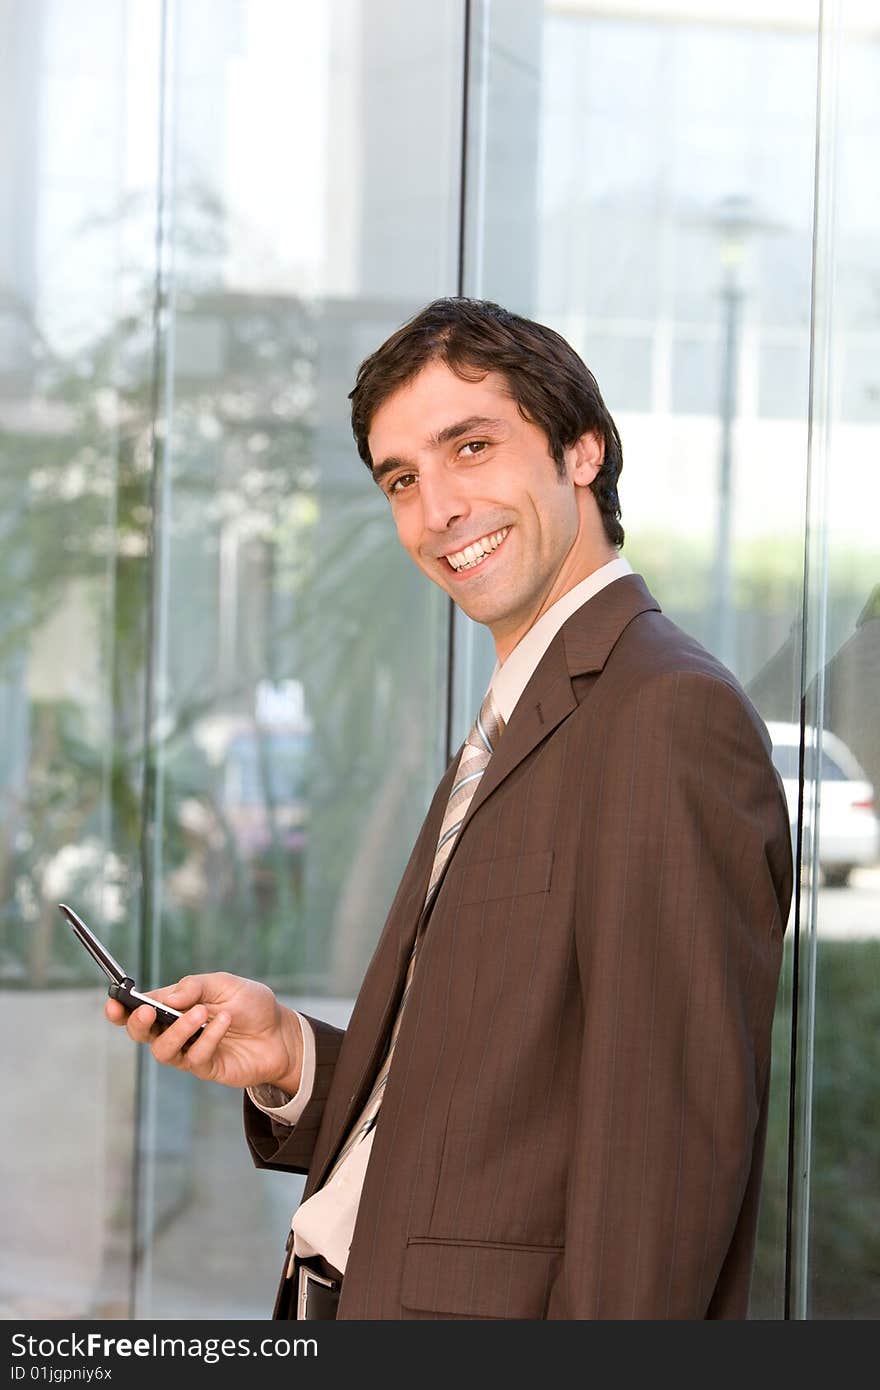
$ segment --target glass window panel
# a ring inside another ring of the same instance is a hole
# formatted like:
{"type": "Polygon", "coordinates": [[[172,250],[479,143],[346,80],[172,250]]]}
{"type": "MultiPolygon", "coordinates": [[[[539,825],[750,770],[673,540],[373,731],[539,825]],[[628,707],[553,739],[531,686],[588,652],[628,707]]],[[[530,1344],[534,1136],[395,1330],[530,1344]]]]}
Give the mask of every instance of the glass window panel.
{"type": "MultiPolygon", "coordinates": [[[[530,99],[539,125],[538,243],[523,235],[518,250],[524,272],[514,285],[493,271],[502,235],[489,213],[469,218],[467,288],[548,323],[572,342],[595,373],[621,431],[625,451],[621,493],[627,558],[643,573],[669,615],[717,653],[739,676],[766,720],[796,722],[800,708],[807,438],[807,334],[810,317],[818,5],[805,6],[794,24],[742,17],[739,6],[714,7],[712,24],[699,23],[674,7],[602,5],[602,13],[573,2],[542,6],[541,38],[531,60],[541,66],[539,91],[520,79],[521,120],[530,99]]],[[[774,1035],[773,1096],[753,1304],[755,1317],[784,1315],[788,1172],[788,1099],[793,943],[789,932],[774,1035]]],[[[477,157],[500,160],[516,139],[499,121],[500,95],[492,93],[478,110],[477,157]]],[[[508,33],[508,7],[478,7],[482,48],[503,49],[508,33]]],[[[468,662],[486,681],[475,637],[460,626],[468,662]]]]}
{"type": "MultiPolygon", "coordinates": [[[[839,345],[845,364],[840,385],[840,417],[845,420],[876,426],[880,420],[880,386],[878,382],[877,362],[880,358],[880,332],[853,325],[851,330],[841,337],[839,345]]],[[[880,301],[880,286],[869,272],[867,287],[869,293],[863,301],[855,323],[869,316],[878,317],[877,305],[880,301]]],[[[863,452],[875,431],[866,431],[864,438],[859,440],[859,453],[863,452]]]]}
{"type": "Polygon", "coordinates": [[[825,1319],[877,1318],[880,1215],[878,1115],[880,1108],[880,940],[880,823],[877,818],[877,789],[880,785],[880,554],[877,525],[880,503],[875,462],[880,441],[878,346],[880,339],[880,202],[875,181],[856,168],[880,135],[880,55],[862,7],[847,1],[826,11],[823,27],[824,119],[820,132],[819,305],[814,392],[816,403],[813,532],[814,574],[809,617],[810,650],[816,655],[807,697],[809,713],[823,732],[820,764],[807,769],[806,796],[819,795],[819,813],[809,869],[814,892],[810,926],[814,965],[810,1006],[814,1031],[806,1132],[802,1147],[808,1154],[809,1187],[802,1217],[800,1315],[825,1319]]]}
{"type": "MultiPolygon", "coordinates": [[[[444,761],[447,606],[400,549],[386,503],[355,452],[347,399],[360,360],[424,302],[456,288],[460,178],[462,13],[452,0],[424,11],[401,3],[195,3],[171,7],[166,46],[163,280],[168,305],[160,374],[163,450],[157,475],[152,707],[156,829],[149,866],[151,978],[167,982],[191,971],[226,970],[268,982],[293,1006],[344,1025],[444,761]]],[[[303,1180],[254,1169],[244,1143],[238,1096],[148,1064],[141,1125],[138,1313],[149,1317],[268,1317],[288,1229],[303,1180]]]]}
{"type": "Polygon", "coordinates": [[[698,337],[689,336],[685,330],[676,334],[673,347],[672,378],[672,404],[675,411],[682,414],[698,414],[711,415],[717,410],[720,391],[719,371],[718,367],[720,355],[717,344],[704,334],[698,337]]]}
{"type": "MultiPolygon", "coordinates": [[[[773,752],[773,760],[775,765],[783,778],[797,781],[800,774],[800,760],[799,743],[794,742],[787,744],[774,743],[773,752]]],[[[792,733],[798,732],[798,726],[791,725],[792,733]]]]}
{"type": "Polygon", "coordinates": [[[131,271],[155,234],[158,32],[157,7],[47,1],[31,5],[0,4],[0,125],[16,137],[0,142],[0,338],[0,721],[0,972],[7,1131],[17,1142],[4,1145],[0,1298],[7,1316],[21,1319],[126,1317],[130,1312],[132,1169],[135,1123],[135,1057],[127,1041],[102,1020],[106,982],[59,915],[58,900],[72,903],[129,969],[137,969],[149,519],[151,264],[148,255],[141,277],[131,271]]]}
{"type": "Polygon", "coordinates": [[[777,419],[803,418],[807,412],[809,381],[809,341],[805,334],[801,341],[773,341],[768,338],[762,343],[758,373],[758,411],[762,416],[777,419]]]}
{"type": "Polygon", "coordinates": [[[602,382],[603,396],[612,412],[645,410],[649,407],[654,387],[653,372],[654,337],[611,327],[592,331],[588,326],[584,335],[585,341],[583,347],[577,345],[583,356],[590,356],[596,375],[602,382]]]}

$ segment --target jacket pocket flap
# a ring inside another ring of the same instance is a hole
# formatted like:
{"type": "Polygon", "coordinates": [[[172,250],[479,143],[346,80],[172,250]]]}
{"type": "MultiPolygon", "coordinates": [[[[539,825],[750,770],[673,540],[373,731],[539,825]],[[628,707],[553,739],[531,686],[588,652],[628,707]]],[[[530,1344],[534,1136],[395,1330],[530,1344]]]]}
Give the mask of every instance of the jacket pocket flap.
{"type": "Polygon", "coordinates": [[[460,899],[462,905],[474,902],[486,902],[513,896],[548,892],[550,886],[553,855],[552,849],[520,855],[497,858],[468,864],[466,881],[460,899]]]}
{"type": "Polygon", "coordinates": [[[409,1241],[405,1255],[401,1301],[405,1308],[455,1316],[462,1315],[491,1319],[542,1319],[545,1315],[550,1289],[563,1254],[558,1247],[445,1241],[415,1238],[409,1241]]]}

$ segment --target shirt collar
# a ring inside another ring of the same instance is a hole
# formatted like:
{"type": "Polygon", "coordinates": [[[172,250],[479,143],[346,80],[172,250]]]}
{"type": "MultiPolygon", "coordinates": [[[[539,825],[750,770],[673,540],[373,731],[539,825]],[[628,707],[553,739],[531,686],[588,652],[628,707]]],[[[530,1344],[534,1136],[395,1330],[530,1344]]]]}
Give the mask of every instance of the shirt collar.
{"type": "Polygon", "coordinates": [[[550,643],[564,622],[585,603],[602,589],[617,579],[632,572],[632,567],[624,557],[618,557],[603,565],[567,592],[548,609],[527,632],[501,665],[496,663],[490,682],[495,709],[507,723],[519,698],[550,643]]]}

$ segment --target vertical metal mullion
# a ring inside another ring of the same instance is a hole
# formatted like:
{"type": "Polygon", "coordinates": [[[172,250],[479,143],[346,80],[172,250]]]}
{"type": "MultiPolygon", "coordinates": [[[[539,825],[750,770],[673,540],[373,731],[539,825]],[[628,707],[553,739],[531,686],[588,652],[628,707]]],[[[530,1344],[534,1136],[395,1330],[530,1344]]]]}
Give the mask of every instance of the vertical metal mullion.
{"type": "MultiPolygon", "coordinates": [[[[138,982],[143,988],[151,985],[151,964],[154,953],[155,879],[159,809],[158,776],[153,735],[157,725],[157,674],[159,642],[164,640],[164,625],[158,608],[165,600],[162,568],[165,473],[167,420],[162,424],[167,366],[165,346],[168,299],[166,258],[168,242],[169,178],[169,95],[172,31],[169,0],[160,0],[158,133],[150,381],[150,433],[149,532],[145,587],[145,678],[140,845],[140,926],[137,956],[138,982]]],[[[130,1310],[135,1317],[139,1276],[149,1263],[148,1242],[141,1239],[142,1222],[149,1205],[153,1173],[147,1139],[155,1131],[156,1075],[146,1069],[147,1055],[138,1048],[135,1103],[136,1133],[133,1167],[132,1234],[134,1256],[130,1274],[130,1310]]]]}
{"type": "Polygon", "coordinates": [[[808,1314],[809,1219],[813,1066],[815,1039],[815,999],[817,960],[818,820],[820,798],[825,652],[827,629],[827,554],[826,501],[829,452],[831,361],[830,357],[831,285],[834,250],[833,146],[836,135],[837,66],[840,28],[839,0],[819,0],[817,88],[811,283],[807,469],[802,623],[801,630],[799,788],[797,817],[795,907],[793,934],[792,1004],[784,1300],[784,1319],[805,1319],[808,1314]],[[805,928],[805,960],[801,961],[802,889],[805,877],[809,889],[805,928]],[[813,780],[809,809],[811,834],[805,846],[804,832],[805,782],[813,780]],[[812,740],[806,734],[811,723],[816,732],[812,740]]]}
{"type": "MultiPolygon", "coordinates": [[[[460,169],[457,273],[456,295],[465,295],[467,223],[469,106],[470,70],[470,52],[472,25],[472,0],[464,0],[463,16],[462,112],[460,142],[460,169]]],[[[447,601],[447,638],[446,699],[444,745],[444,763],[449,763],[453,753],[454,686],[456,638],[456,605],[450,597],[447,601]]]]}
{"type": "Polygon", "coordinates": [[[472,26],[472,0],[464,0],[462,99],[460,177],[458,244],[457,291],[458,296],[465,295],[467,202],[469,111],[470,61],[470,50],[472,26]]]}

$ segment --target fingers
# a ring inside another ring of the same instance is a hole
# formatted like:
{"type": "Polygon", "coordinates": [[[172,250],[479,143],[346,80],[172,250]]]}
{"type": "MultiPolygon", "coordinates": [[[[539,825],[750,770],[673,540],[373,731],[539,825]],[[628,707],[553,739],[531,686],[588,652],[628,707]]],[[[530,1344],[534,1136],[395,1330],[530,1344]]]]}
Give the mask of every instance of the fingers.
{"type": "Polygon", "coordinates": [[[184,976],[176,984],[149,991],[150,996],[183,1012],[199,1003],[212,1006],[212,1015],[215,1009],[232,1002],[241,986],[254,983],[225,972],[214,972],[205,974],[184,976]]]}
{"type": "Polygon", "coordinates": [[[210,1075],[212,1071],[216,1052],[231,1023],[230,1014],[221,1012],[207,1022],[202,1032],[195,1035],[186,1049],[186,1067],[200,1076],[210,1075]]]}
{"type": "Polygon", "coordinates": [[[125,1027],[129,1035],[134,1041],[145,1044],[150,1043],[155,1035],[154,1030],[156,1019],[156,1011],[148,1006],[142,1005],[127,1015],[125,1027]]]}
{"type": "Polygon", "coordinates": [[[154,1057],[160,1063],[191,1071],[206,1079],[211,1079],[216,1050],[230,1025],[230,1015],[223,1011],[209,1020],[205,1005],[196,1005],[152,1040],[151,1049],[154,1057]]]}
{"type": "Polygon", "coordinates": [[[168,1004],[182,1013],[200,1002],[207,1002],[214,996],[210,986],[211,976],[201,976],[186,976],[174,984],[147,991],[151,997],[156,998],[159,1002],[168,1004]]]}
{"type": "Polygon", "coordinates": [[[151,1031],[156,1018],[155,1010],[147,1006],[141,1006],[131,1013],[117,1000],[108,997],[104,1006],[105,1017],[114,1025],[125,1027],[131,1037],[136,1041],[145,1043],[151,1041],[151,1031]]]}
{"type": "Polygon", "coordinates": [[[105,1002],[104,1009],[105,1017],[112,1023],[117,1026],[125,1026],[129,1015],[127,1010],[115,999],[109,998],[105,1002]]]}
{"type": "MultiPolygon", "coordinates": [[[[144,992],[161,1003],[167,1003],[180,1012],[190,1008],[202,999],[203,992],[201,982],[205,977],[187,977],[174,985],[159,988],[144,992]]],[[[104,1006],[105,1017],[114,1024],[127,1026],[130,1020],[135,1020],[136,1027],[127,1029],[132,1037],[139,1041],[147,1041],[146,1036],[155,1021],[155,1012],[143,1006],[131,1014],[118,1000],[108,998],[104,1006]]]]}
{"type": "Polygon", "coordinates": [[[130,1012],[119,1001],[109,998],[105,1001],[104,1009],[105,1017],[116,1026],[124,1026],[132,1039],[140,1043],[162,1043],[157,1053],[158,1061],[167,1062],[178,1054],[208,1018],[207,1004],[212,1004],[211,1016],[215,1017],[216,1006],[225,1002],[230,991],[238,982],[235,977],[220,972],[215,974],[186,976],[174,984],[143,992],[160,1004],[166,1004],[184,1016],[171,1025],[156,1028],[156,1011],[145,1004],[130,1012]],[[184,1026],[183,1017],[189,1021],[184,1026]]]}
{"type": "MultiPolygon", "coordinates": [[[[170,1023],[157,1022],[157,1011],[144,1003],[129,1013],[118,1000],[108,999],[105,1003],[104,1014],[113,1025],[124,1026],[133,1041],[148,1045],[157,1063],[193,1073],[200,1079],[238,1086],[242,1075],[250,1075],[251,1057],[242,1059],[241,1045],[252,1051],[255,1040],[274,1025],[278,1006],[274,995],[266,986],[222,972],[206,975],[185,977],[176,984],[148,991],[147,997],[181,1014],[170,1023]],[[230,1053],[229,1044],[223,1045],[231,1026],[235,1017],[239,1051],[230,1053]]],[[[258,1070],[265,1065],[261,1059],[258,1070]]]]}
{"type": "MultiPolygon", "coordinates": [[[[191,1071],[203,1076],[209,1076],[212,1070],[216,1051],[231,1025],[230,1013],[222,1011],[209,1019],[208,1011],[204,1004],[197,1004],[183,1013],[180,1019],[160,1030],[155,1029],[156,1011],[148,1006],[142,1005],[130,1013],[116,1000],[108,999],[105,1005],[105,1015],[110,1022],[125,1027],[130,1037],[136,1042],[149,1045],[156,1060],[162,1064],[191,1071]]],[[[168,997],[175,987],[150,992],[155,997],[163,996],[163,1002],[173,1002],[168,997]]]]}

